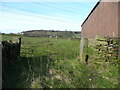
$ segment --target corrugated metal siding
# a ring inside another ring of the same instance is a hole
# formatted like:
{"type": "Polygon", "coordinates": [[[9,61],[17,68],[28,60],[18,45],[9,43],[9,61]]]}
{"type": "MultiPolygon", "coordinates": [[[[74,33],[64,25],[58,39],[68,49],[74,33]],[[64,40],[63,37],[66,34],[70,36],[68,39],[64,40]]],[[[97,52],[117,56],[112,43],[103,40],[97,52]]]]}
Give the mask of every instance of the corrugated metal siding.
{"type": "Polygon", "coordinates": [[[104,36],[117,37],[118,35],[118,3],[116,2],[100,2],[100,3],[92,13],[86,21],[82,26],[82,31],[81,36],[83,37],[87,37],[92,38],[96,36],[97,35],[104,36]]]}

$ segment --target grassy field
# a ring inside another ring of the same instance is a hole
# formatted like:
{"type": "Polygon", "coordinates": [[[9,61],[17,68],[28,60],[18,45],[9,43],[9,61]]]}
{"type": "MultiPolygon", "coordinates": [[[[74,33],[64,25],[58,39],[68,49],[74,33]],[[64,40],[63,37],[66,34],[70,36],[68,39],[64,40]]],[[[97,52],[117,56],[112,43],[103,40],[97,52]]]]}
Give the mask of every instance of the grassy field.
{"type": "MultiPolygon", "coordinates": [[[[6,87],[11,88],[117,88],[118,86],[118,65],[111,63],[96,64],[93,57],[92,56],[94,56],[94,52],[93,48],[89,45],[88,52],[91,56],[90,56],[89,64],[87,65],[84,63],[80,61],[79,56],[80,42],[79,40],[61,39],[47,38],[27,37],[22,37],[21,53],[20,57],[17,62],[12,62],[7,70],[3,70],[4,76],[4,81],[3,81],[6,87]]],[[[13,38],[13,36],[12,36],[3,35],[3,40],[8,40],[13,38]]],[[[16,36],[14,36],[14,37],[18,37],[16,36]]]]}

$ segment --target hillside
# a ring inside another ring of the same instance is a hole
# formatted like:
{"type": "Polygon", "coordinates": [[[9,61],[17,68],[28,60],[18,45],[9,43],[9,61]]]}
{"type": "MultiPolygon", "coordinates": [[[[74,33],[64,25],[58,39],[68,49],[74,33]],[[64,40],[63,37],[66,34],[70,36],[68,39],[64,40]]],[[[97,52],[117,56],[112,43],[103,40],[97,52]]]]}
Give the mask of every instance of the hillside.
{"type": "Polygon", "coordinates": [[[39,37],[49,37],[62,38],[80,38],[80,32],[75,31],[77,32],[73,31],[61,31],[47,30],[28,30],[30,31],[26,31],[22,32],[24,36],[28,36],[39,37]]]}

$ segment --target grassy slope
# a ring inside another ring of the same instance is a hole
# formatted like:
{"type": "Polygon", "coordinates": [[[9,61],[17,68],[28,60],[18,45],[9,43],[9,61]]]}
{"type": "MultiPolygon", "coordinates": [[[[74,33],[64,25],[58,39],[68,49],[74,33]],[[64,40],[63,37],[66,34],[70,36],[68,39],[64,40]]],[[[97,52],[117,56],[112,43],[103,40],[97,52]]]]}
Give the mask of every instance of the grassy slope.
{"type": "MultiPolygon", "coordinates": [[[[96,88],[112,88],[117,87],[117,75],[118,75],[116,66],[112,64],[106,64],[106,66],[97,68],[93,61],[92,62],[93,58],[91,57],[90,56],[90,60],[91,60],[89,65],[85,65],[85,64],[80,62],[79,57],[79,41],[75,41],[66,39],[57,39],[43,38],[27,37],[23,37],[22,39],[21,56],[18,60],[20,61],[13,63],[10,64],[11,67],[7,70],[5,74],[7,78],[5,78],[7,82],[6,85],[8,87],[15,87],[17,88],[22,87],[41,88],[47,87],[52,88],[60,88],[64,87],[79,88],[91,88],[89,87],[96,88]]],[[[89,47],[89,52],[88,52],[91,56],[95,54],[93,52],[93,51],[91,47],[89,47]]],[[[4,35],[3,39],[7,37],[5,36],[4,35]]]]}

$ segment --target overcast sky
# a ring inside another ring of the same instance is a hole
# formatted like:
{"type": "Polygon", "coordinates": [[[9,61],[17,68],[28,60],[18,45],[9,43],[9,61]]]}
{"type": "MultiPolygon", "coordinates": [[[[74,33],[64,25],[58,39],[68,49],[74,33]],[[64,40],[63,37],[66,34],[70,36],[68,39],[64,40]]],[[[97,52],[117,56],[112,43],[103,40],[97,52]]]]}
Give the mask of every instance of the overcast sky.
{"type": "Polygon", "coordinates": [[[11,33],[11,32],[15,33],[30,30],[42,30],[40,29],[47,30],[57,30],[64,31],[62,30],[75,31],[81,31],[81,25],[90,12],[97,2],[99,0],[97,0],[93,2],[57,2],[31,2],[0,2],[0,31],[3,33],[11,33]]]}

